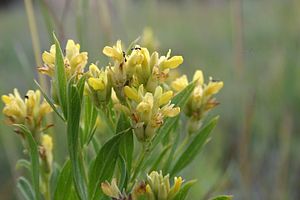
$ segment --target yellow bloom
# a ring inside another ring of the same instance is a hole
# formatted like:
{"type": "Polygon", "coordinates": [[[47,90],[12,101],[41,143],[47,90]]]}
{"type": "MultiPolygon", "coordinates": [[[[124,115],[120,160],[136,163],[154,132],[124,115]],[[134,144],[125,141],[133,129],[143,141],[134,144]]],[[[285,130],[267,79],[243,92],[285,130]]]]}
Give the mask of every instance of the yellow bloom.
{"type": "Polygon", "coordinates": [[[96,78],[91,77],[93,78],[89,78],[88,80],[88,84],[95,90],[103,90],[105,87],[104,81],[96,78]]]}
{"type": "Polygon", "coordinates": [[[122,195],[117,185],[117,182],[115,178],[113,178],[111,182],[112,183],[110,183],[106,181],[102,183],[101,184],[101,188],[104,194],[115,199],[120,199],[118,198],[122,196],[122,195]]]}
{"type": "Polygon", "coordinates": [[[2,100],[6,106],[3,108],[3,112],[7,119],[9,124],[13,124],[17,123],[25,125],[32,131],[38,131],[41,126],[41,122],[46,114],[51,113],[52,109],[49,104],[45,100],[41,103],[41,94],[39,90],[34,91],[30,90],[26,93],[24,101],[21,97],[17,89],[14,89],[14,94],[4,95],[2,96],[2,100]]]}
{"type": "Polygon", "coordinates": [[[89,70],[86,74],[88,78],[87,79],[86,95],[87,94],[91,95],[91,98],[97,107],[101,106],[100,105],[109,101],[111,97],[111,83],[108,72],[108,68],[102,69],[98,69],[98,67],[94,64],[89,65],[89,70]]]}
{"type": "Polygon", "coordinates": [[[95,64],[91,64],[89,67],[89,71],[88,74],[90,78],[88,78],[88,83],[93,89],[97,91],[98,90],[104,90],[105,88],[108,84],[108,76],[107,69],[103,70],[99,70],[97,66],[95,64]]]}
{"type": "Polygon", "coordinates": [[[210,82],[209,83],[205,89],[204,91],[204,95],[209,96],[210,96],[219,92],[220,88],[221,90],[223,86],[224,85],[222,81],[213,81],[211,77],[210,79],[210,82]]]}
{"type": "Polygon", "coordinates": [[[163,115],[169,117],[173,117],[177,116],[180,112],[180,107],[175,107],[174,109],[174,104],[170,104],[170,103],[161,108],[161,111],[163,115]]]}
{"type": "Polygon", "coordinates": [[[193,77],[193,81],[196,81],[197,80],[199,85],[203,85],[204,80],[202,71],[200,70],[196,70],[196,72],[195,72],[193,77]]]}
{"type": "Polygon", "coordinates": [[[167,60],[164,60],[161,65],[162,68],[164,69],[168,68],[172,69],[176,68],[181,64],[183,63],[183,57],[181,56],[173,56],[173,57],[167,60]]]}
{"type": "Polygon", "coordinates": [[[173,89],[177,92],[183,90],[188,84],[188,80],[186,75],[182,75],[182,76],[173,81],[171,84],[172,89],[173,89]]]}
{"type": "Polygon", "coordinates": [[[181,177],[177,178],[176,176],[174,180],[174,184],[172,187],[170,186],[169,175],[163,176],[162,172],[158,173],[157,171],[153,171],[148,175],[147,176],[147,181],[148,183],[146,187],[146,192],[150,195],[148,196],[152,196],[156,197],[153,199],[168,200],[172,200],[180,189],[182,182],[183,182],[181,177]]]}
{"type": "Polygon", "coordinates": [[[121,40],[118,40],[116,44],[116,45],[112,46],[114,47],[106,46],[104,47],[103,52],[106,56],[110,57],[115,60],[119,62],[122,62],[124,58],[123,56],[123,52],[122,47],[121,40]]]}
{"type": "MultiPolygon", "coordinates": [[[[64,59],[65,68],[67,77],[70,78],[75,74],[78,75],[84,72],[83,71],[83,70],[87,63],[88,57],[88,53],[86,52],[80,52],[80,45],[75,43],[73,40],[68,40],[65,48],[66,52],[64,59]]],[[[55,45],[52,45],[49,52],[45,51],[42,55],[42,59],[44,63],[44,65],[38,68],[39,72],[47,75],[53,78],[55,69],[56,52],[55,45]]]]}
{"type": "Polygon", "coordinates": [[[138,90],[132,87],[126,86],[124,88],[124,93],[129,99],[134,101],[129,102],[129,108],[133,114],[132,115],[132,119],[134,123],[135,128],[135,132],[139,140],[148,140],[152,138],[155,134],[155,130],[161,126],[165,117],[174,117],[180,113],[180,107],[174,107],[174,104],[171,104],[171,98],[174,96],[172,91],[163,92],[163,90],[161,86],[156,87],[154,94],[149,92],[144,91],[143,85],[140,85],[138,90]]]}
{"type": "Polygon", "coordinates": [[[137,105],[136,110],[141,113],[146,112],[151,112],[151,109],[152,111],[154,101],[153,96],[152,94],[147,92],[143,97],[141,102],[137,105]]]}
{"type": "Polygon", "coordinates": [[[130,99],[135,100],[133,101],[139,102],[140,100],[140,98],[136,89],[134,88],[128,87],[130,86],[125,86],[124,88],[124,92],[126,96],[130,99]]]}

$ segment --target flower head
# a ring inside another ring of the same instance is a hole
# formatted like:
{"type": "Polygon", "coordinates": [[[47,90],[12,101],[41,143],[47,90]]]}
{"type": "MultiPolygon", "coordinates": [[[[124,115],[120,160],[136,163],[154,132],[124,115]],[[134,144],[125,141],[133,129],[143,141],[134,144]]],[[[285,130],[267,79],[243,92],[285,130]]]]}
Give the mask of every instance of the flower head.
{"type": "Polygon", "coordinates": [[[124,87],[124,93],[130,101],[129,107],[132,113],[132,119],[136,127],[135,132],[138,138],[143,141],[151,139],[154,135],[156,129],[160,127],[163,123],[165,117],[173,117],[179,114],[181,108],[173,106],[175,105],[170,103],[173,96],[173,92],[171,91],[163,92],[162,87],[158,86],[155,90],[154,94],[149,92],[146,92],[143,86],[144,85],[140,85],[137,91],[135,88],[127,86],[124,87]]]}
{"type": "Polygon", "coordinates": [[[103,49],[103,53],[107,56],[110,57],[114,60],[120,62],[122,62],[124,60],[122,47],[121,40],[118,40],[114,46],[113,47],[107,46],[106,45],[103,49]]]}
{"type": "Polygon", "coordinates": [[[168,200],[172,200],[178,192],[184,180],[180,177],[175,177],[174,180],[174,185],[171,187],[169,179],[169,175],[163,176],[162,172],[153,171],[148,175],[147,176],[147,182],[146,191],[150,199],[168,200]]]}
{"type": "Polygon", "coordinates": [[[17,89],[14,89],[14,93],[12,94],[2,96],[2,100],[6,106],[3,108],[3,112],[6,117],[9,124],[21,124],[25,125],[33,132],[39,131],[42,127],[42,121],[47,113],[51,113],[52,109],[48,103],[44,99],[41,103],[41,94],[39,90],[34,91],[30,89],[26,94],[24,99],[22,99],[17,89]]]}
{"type": "MultiPolygon", "coordinates": [[[[190,132],[194,132],[200,128],[201,124],[200,120],[203,118],[206,113],[215,107],[219,104],[213,96],[221,90],[223,86],[223,82],[214,80],[210,77],[208,84],[205,84],[204,81],[203,74],[201,70],[197,70],[194,74],[193,79],[196,83],[196,85],[188,101],[185,111],[186,115],[190,118],[189,122],[189,126],[190,132]]],[[[183,90],[188,84],[187,75],[183,75],[178,78],[171,83],[171,88],[176,92],[183,90]]]]}
{"type": "MultiPolygon", "coordinates": [[[[64,62],[66,74],[68,78],[70,78],[74,75],[79,75],[83,73],[83,70],[87,63],[88,57],[88,53],[86,52],[80,52],[80,45],[75,43],[73,40],[68,40],[66,46],[65,51],[66,53],[64,57],[64,62]]],[[[56,53],[56,49],[55,45],[52,45],[49,52],[45,51],[42,55],[42,59],[44,63],[44,65],[43,66],[38,68],[39,72],[47,75],[53,78],[55,70],[56,53]]]]}

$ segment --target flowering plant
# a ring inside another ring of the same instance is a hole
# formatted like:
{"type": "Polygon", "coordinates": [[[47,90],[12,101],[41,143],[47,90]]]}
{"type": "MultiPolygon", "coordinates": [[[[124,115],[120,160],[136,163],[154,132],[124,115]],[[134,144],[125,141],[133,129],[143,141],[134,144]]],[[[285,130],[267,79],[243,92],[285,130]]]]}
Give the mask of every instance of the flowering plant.
{"type": "MultiPolygon", "coordinates": [[[[96,64],[92,64],[85,70],[88,63],[88,52],[80,52],[80,45],[71,40],[67,42],[64,54],[58,41],[54,35],[55,44],[51,46],[50,51],[42,54],[44,65],[39,67],[37,71],[51,78],[51,95],[47,95],[38,84],[39,90],[29,90],[23,99],[16,88],[13,94],[3,95],[2,99],[5,104],[3,111],[9,125],[15,126],[15,130],[21,137],[30,161],[22,160],[18,163],[31,171],[31,182],[25,177],[19,178],[18,185],[25,199],[52,199],[61,200],[74,199],[87,200],[102,199],[125,200],[185,200],[190,187],[194,184],[195,180],[187,181],[177,175],[193,161],[203,146],[207,141],[211,131],[216,125],[218,117],[205,121],[206,114],[218,104],[214,96],[223,86],[223,82],[209,79],[208,84],[204,82],[202,71],[197,70],[192,81],[188,82],[187,76],[173,76],[174,72],[183,62],[182,56],[171,56],[171,50],[163,57],[156,51],[150,52],[146,47],[134,44],[126,50],[119,39],[113,47],[105,46],[102,52],[112,60],[105,66],[100,67],[96,64]],[[47,132],[52,125],[46,117],[53,110],[66,126],[68,157],[62,167],[58,167],[53,152],[52,136],[47,132]],[[106,137],[99,137],[98,131],[104,123],[107,128],[106,137]],[[183,129],[179,127],[186,123],[183,129]]],[[[230,199],[230,196],[219,196],[214,199],[230,199]]]]}

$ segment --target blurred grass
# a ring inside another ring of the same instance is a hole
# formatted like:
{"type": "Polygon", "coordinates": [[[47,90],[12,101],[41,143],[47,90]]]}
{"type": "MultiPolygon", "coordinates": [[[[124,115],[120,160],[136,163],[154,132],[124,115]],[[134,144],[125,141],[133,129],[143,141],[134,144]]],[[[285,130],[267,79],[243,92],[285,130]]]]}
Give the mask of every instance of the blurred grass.
{"type": "MultiPolygon", "coordinates": [[[[198,182],[192,191],[190,199],[200,199],[199,197],[223,193],[234,194],[236,199],[299,199],[300,160],[299,155],[299,136],[300,126],[297,122],[300,116],[300,83],[297,76],[300,72],[300,11],[300,3],[296,0],[243,0],[241,5],[242,17],[243,47],[239,50],[244,60],[243,66],[236,66],[237,60],[237,35],[235,1],[177,1],[177,3],[157,1],[106,0],[97,2],[89,0],[85,10],[77,10],[77,4],[58,1],[47,4],[58,20],[65,17],[54,26],[63,41],[69,38],[84,41],[83,50],[89,50],[89,62],[100,60],[100,64],[106,63],[107,59],[100,53],[104,45],[111,44],[117,39],[121,39],[127,44],[141,34],[144,27],[149,26],[153,28],[155,35],[159,40],[162,54],[171,48],[174,54],[184,55],[184,63],[181,67],[182,71],[191,75],[195,69],[202,68],[207,79],[211,75],[224,81],[225,86],[218,98],[221,104],[214,114],[221,114],[220,123],[210,142],[190,168],[183,173],[186,179],[198,178],[198,182]],[[79,26],[84,26],[84,31],[77,36],[79,26]],[[236,71],[241,67],[241,72],[236,71]]],[[[34,58],[24,6],[22,3],[7,10],[0,10],[0,93],[7,93],[16,87],[23,91],[34,87],[32,79],[36,74],[34,58]]],[[[1,126],[0,141],[0,193],[10,187],[4,199],[13,199],[16,193],[13,189],[14,161],[21,157],[21,146],[16,135],[8,128],[1,126]]],[[[36,7],[38,28],[40,34],[42,51],[50,48],[46,25],[38,7],[36,7]]],[[[57,140],[56,157],[63,161],[64,140],[57,140]]],[[[61,124],[53,130],[57,136],[62,137],[61,124]]]]}

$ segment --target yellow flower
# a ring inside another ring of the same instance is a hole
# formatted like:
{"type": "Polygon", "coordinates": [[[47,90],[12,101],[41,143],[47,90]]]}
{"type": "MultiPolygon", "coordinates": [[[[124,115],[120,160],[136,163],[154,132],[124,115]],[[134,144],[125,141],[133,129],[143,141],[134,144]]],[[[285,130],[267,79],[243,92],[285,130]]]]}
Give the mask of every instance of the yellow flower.
{"type": "Polygon", "coordinates": [[[148,183],[146,187],[146,192],[150,195],[148,196],[152,196],[156,197],[153,199],[166,200],[172,200],[178,192],[179,191],[183,181],[181,177],[175,177],[174,180],[174,184],[172,187],[170,186],[169,175],[163,176],[162,172],[158,173],[157,171],[153,171],[148,175],[147,176],[147,181],[148,183]]]}
{"type": "Polygon", "coordinates": [[[41,122],[46,114],[51,113],[52,109],[49,104],[45,100],[41,103],[41,94],[39,90],[34,91],[30,90],[26,93],[24,101],[21,97],[17,89],[14,89],[14,94],[4,95],[2,96],[2,100],[6,106],[3,108],[3,112],[6,117],[9,124],[14,124],[16,123],[25,125],[32,131],[38,131],[41,127],[41,122]]]}
{"type": "Polygon", "coordinates": [[[176,91],[177,92],[178,92],[184,89],[188,84],[188,80],[186,75],[182,75],[182,76],[173,81],[171,84],[172,89],[176,91]]]}
{"type": "Polygon", "coordinates": [[[129,108],[133,114],[132,115],[132,119],[136,128],[135,132],[139,140],[150,140],[154,136],[156,129],[160,127],[163,123],[164,117],[174,117],[180,113],[180,107],[174,107],[174,104],[171,104],[171,100],[173,96],[173,92],[171,91],[164,92],[161,86],[156,87],[154,94],[149,92],[145,92],[143,85],[140,85],[138,90],[132,87],[126,86],[124,88],[124,93],[129,99],[134,101],[129,102],[129,108]]]}
{"type": "MultiPolygon", "coordinates": [[[[80,45],[75,43],[73,40],[68,40],[66,46],[65,51],[66,49],[66,54],[64,58],[65,69],[67,77],[70,78],[74,75],[79,75],[84,72],[83,71],[83,70],[87,63],[88,57],[88,53],[86,52],[80,52],[80,45]]],[[[56,53],[55,45],[52,45],[49,52],[45,51],[42,55],[42,59],[44,63],[44,65],[38,68],[39,72],[40,72],[49,76],[52,77],[54,76],[55,67],[56,53]]]]}
{"type": "Polygon", "coordinates": [[[93,89],[97,91],[98,90],[104,90],[108,83],[107,70],[99,70],[97,66],[95,64],[91,64],[89,67],[89,73],[90,78],[88,78],[88,83],[93,89]]]}
{"type": "Polygon", "coordinates": [[[164,69],[168,68],[172,69],[176,68],[181,64],[183,63],[183,57],[181,56],[173,56],[172,58],[165,60],[161,63],[161,67],[164,69]]]}
{"type": "Polygon", "coordinates": [[[108,181],[106,181],[102,183],[101,182],[101,187],[104,194],[115,199],[118,199],[123,196],[122,195],[117,185],[117,182],[115,178],[113,178],[110,184],[108,181]]]}
{"type": "Polygon", "coordinates": [[[110,57],[115,60],[119,62],[122,62],[124,58],[123,56],[123,52],[122,47],[121,40],[118,40],[116,44],[116,45],[112,46],[114,47],[106,46],[104,47],[103,52],[106,56],[110,57]]]}
{"type": "Polygon", "coordinates": [[[100,79],[94,78],[93,77],[88,79],[88,84],[95,90],[103,90],[105,87],[104,81],[100,79]]]}
{"type": "Polygon", "coordinates": [[[221,90],[223,86],[224,85],[222,81],[214,81],[210,76],[210,81],[208,85],[207,86],[204,91],[204,95],[209,96],[210,96],[219,92],[220,88],[221,90]]]}
{"type": "Polygon", "coordinates": [[[196,72],[195,72],[193,77],[193,81],[197,81],[196,80],[198,81],[198,85],[203,85],[204,80],[202,71],[200,70],[196,70],[196,72]]]}
{"type": "Polygon", "coordinates": [[[125,86],[124,88],[124,92],[126,96],[130,99],[135,100],[133,101],[139,102],[140,100],[140,96],[138,94],[137,90],[134,88],[128,87],[130,86],[125,86]]]}
{"type": "Polygon", "coordinates": [[[98,68],[95,64],[91,64],[89,67],[89,71],[86,73],[88,78],[87,77],[87,82],[86,93],[92,96],[90,97],[98,108],[100,105],[109,101],[111,97],[111,82],[108,73],[108,69],[98,69],[98,68]]]}

